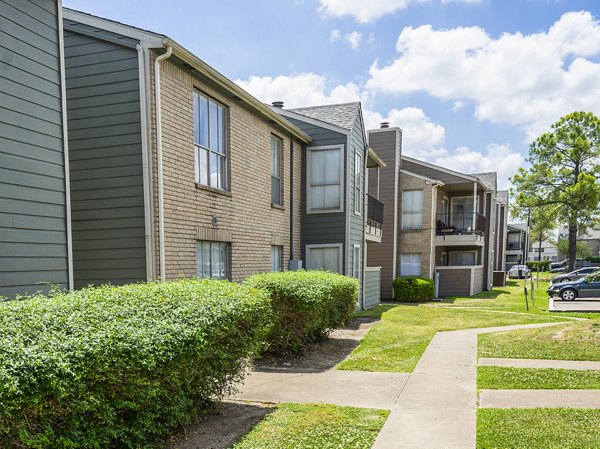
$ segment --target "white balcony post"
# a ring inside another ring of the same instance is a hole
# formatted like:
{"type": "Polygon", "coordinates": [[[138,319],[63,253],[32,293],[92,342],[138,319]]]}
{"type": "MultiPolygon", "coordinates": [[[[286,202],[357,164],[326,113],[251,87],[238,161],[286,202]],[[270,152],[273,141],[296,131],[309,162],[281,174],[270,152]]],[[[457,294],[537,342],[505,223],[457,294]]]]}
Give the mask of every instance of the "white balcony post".
{"type": "Polygon", "coordinates": [[[472,227],[472,231],[475,232],[476,230],[476,225],[477,203],[477,182],[474,182],[473,187],[473,212],[472,227]]]}

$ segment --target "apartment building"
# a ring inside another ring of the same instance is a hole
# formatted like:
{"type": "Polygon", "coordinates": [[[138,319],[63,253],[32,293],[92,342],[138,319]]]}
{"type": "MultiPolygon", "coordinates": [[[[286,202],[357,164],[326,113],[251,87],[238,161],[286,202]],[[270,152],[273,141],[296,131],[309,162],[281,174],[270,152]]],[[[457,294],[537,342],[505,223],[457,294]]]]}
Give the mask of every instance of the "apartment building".
{"type": "Polygon", "coordinates": [[[522,264],[528,259],[529,244],[529,237],[527,225],[524,223],[511,223],[507,225],[506,268],[505,266],[507,272],[513,265],[522,264]]]}
{"type": "Polygon", "coordinates": [[[370,253],[369,264],[387,266],[382,275],[382,299],[392,299],[391,280],[398,276],[422,276],[435,279],[438,296],[472,295],[492,288],[494,271],[502,268],[504,256],[501,242],[505,233],[506,213],[507,202],[496,197],[496,173],[465,174],[402,155],[401,144],[401,131],[397,128],[389,128],[385,123],[381,129],[369,131],[369,143],[388,166],[382,171],[391,170],[386,176],[388,183],[381,198],[394,223],[391,227],[396,230],[389,235],[385,227],[380,251],[370,253]]]}

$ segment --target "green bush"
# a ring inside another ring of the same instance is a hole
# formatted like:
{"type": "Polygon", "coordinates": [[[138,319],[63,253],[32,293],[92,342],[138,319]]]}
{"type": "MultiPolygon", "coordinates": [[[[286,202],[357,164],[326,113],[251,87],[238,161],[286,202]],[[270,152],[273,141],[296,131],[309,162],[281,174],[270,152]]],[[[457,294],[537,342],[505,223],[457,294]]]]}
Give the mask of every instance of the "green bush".
{"type": "Polygon", "coordinates": [[[587,257],[583,260],[593,263],[600,263],[600,257],[596,256],[588,256],[590,257],[587,257]]]}
{"type": "Polygon", "coordinates": [[[434,284],[433,279],[410,276],[405,277],[399,277],[393,280],[393,287],[395,294],[396,301],[403,302],[418,302],[432,300],[434,296],[434,284]]]}
{"type": "Polygon", "coordinates": [[[527,261],[525,264],[530,270],[534,272],[541,271],[549,271],[550,269],[550,265],[551,261],[549,260],[543,260],[541,261],[527,261]]]}
{"type": "Polygon", "coordinates": [[[358,293],[358,282],[354,279],[334,273],[322,271],[301,271],[276,272],[253,275],[246,280],[247,285],[269,291],[271,298],[274,325],[268,337],[268,352],[275,354],[296,353],[302,351],[307,345],[325,335],[331,330],[339,327],[349,320],[357,305],[358,293]]]}
{"type": "Polygon", "coordinates": [[[270,325],[270,304],[266,293],[224,281],[184,280],[170,283],[137,284],[118,287],[107,286],[83,289],[72,293],[58,293],[51,297],[38,296],[0,304],[0,444],[1,448],[133,448],[152,447],[155,442],[174,428],[186,423],[212,400],[231,391],[232,383],[242,378],[247,359],[261,350],[270,325]]]}

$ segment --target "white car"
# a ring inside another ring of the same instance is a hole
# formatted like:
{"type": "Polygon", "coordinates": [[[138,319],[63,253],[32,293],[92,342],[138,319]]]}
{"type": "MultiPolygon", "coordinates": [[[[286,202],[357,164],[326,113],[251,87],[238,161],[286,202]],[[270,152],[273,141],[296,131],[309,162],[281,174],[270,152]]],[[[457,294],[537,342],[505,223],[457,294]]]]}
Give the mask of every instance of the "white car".
{"type": "Polygon", "coordinates": [[[517,278],[527,278],[530,276],[531,272],[529,268],[525,265],[515,265],[510,268],[508,275],[510,279],[517,278]]]}

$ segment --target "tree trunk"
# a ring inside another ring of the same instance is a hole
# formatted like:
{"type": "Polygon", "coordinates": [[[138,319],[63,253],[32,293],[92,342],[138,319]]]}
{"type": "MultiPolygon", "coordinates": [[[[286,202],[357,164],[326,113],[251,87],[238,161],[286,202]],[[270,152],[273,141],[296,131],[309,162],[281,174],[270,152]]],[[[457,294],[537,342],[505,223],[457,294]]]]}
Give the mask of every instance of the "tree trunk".
{"type": "Polygon", "coordinates": [[[541,232],[539,236],[538,249],[539,261],[541,265],[542,257],[542,238],[543,236],[541,232]]]}
{"type": "Polygon", "coordinates": [[[577,255],[576,254],[577,232],[577,226],[576,222],[570,222],[568,228],[568,272],[574,271],[575,267],[575,263],[577,255]]]}

